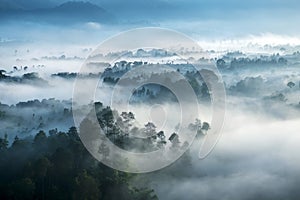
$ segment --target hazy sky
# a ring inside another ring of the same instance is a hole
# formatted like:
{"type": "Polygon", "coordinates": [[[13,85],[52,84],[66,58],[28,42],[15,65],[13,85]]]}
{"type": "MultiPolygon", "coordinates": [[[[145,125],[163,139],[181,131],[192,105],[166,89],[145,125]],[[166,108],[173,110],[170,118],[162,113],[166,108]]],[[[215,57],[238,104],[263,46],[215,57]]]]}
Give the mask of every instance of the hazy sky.
{"type": "MultiPolygon", "coordinates": [[[[174,29],[187,34],[197,39],[197,35],[216,38],[232,38],[269,33],[277,35],[298,36],[300,31],[297,25],[300,20],[300,3],[296,0],[253,0],[249,1],[233,0],[139,0],[91,0],[89,1],[105,9],[117,18],[119,22],[118,26],[123,25],[127,26],[121,30],[129,29],[134,27],[157,26],[174,29]]],[[[0,0],[0,14],[2,9],[7,10],[7,8],[21,8],[27,10],[41,8],[51,8],[66,2],[57,0],[0,0]]]]}

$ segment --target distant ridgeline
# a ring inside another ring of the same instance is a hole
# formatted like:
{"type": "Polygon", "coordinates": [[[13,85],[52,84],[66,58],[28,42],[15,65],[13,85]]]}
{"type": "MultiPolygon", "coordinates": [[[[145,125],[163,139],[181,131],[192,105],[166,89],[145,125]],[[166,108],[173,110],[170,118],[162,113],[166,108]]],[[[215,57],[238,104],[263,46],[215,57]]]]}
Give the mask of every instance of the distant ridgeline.
{"type": "Polygon", "coordinates": [[[58,72],[60,73],[51,74],[51,77],[57,77],[66,79],[70,79],[71,80],[77,78],[81,79],[90,78],[98,78],[100,77],[102,73],[98,72],[100,73],[89,73],[85,74],[73,72],[58,72]]]}

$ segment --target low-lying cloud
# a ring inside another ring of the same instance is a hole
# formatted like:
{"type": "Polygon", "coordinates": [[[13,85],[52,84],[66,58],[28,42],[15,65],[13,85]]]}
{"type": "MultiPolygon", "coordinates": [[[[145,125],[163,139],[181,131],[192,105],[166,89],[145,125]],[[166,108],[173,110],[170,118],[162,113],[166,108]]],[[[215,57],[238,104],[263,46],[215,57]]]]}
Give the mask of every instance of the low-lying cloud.
{"type": "Polygon", "coordinates": [[[270,116],[268,118],[254,112],[244,112],[236,108],[230,107],[227,113],[227,117],[224,128],[223,135],[213,152],[206,159],[202,160],[197,159],[197,156],[199,147],[194,146],[191,152],[191,163],[188,162],[179,164],[176,170],[185,172],[186,176],[174,175],[168,174],[168,168],[159,172],[157,178],[154,174],[151,184],[157,193],[159,198],[164,199],[204,199],[217,200],[222,199],[226,200],[255,199],[299,199],[300,193],[298,190],[298,185],[300,181],[300,157],[298,153],[300,140],[299,129],[300,118],[287,120],[286,121],[274,119],[270,116]]]}

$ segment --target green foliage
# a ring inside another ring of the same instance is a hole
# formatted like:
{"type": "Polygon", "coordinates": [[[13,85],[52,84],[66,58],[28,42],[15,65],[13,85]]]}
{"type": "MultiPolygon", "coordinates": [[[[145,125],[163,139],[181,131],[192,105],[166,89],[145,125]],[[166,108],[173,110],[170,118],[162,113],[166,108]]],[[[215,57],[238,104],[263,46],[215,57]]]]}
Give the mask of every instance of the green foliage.
{"type": "Polygon", "coordinates": [[[5,134],[4,138],[0,138],[0,152],[2,150],[6,150],[8,146],[7,134],[5,134]]]}
{"type": "Polygon", "coordinates": [[[293,88],[296,84],[295,83],[290,81],[290,82],[287,83],[287,85],[289,88],[293,88]]]}
{"type": "Polygon", "coordinates": [[[88,175],[87,171],[85,169],[83,172],[78,175],[75,179],[75,189],[73,193],[73,199],[77,199],[79,200],[83,199],[88,200],[95,200],[99,199],[100,195],[100,191],[99,190],[97,181],[92,176],[88,175]]]}
{"type": "Polygon", "coordinates": [[[35,184],[30,178],[22,178],[24,179],[17,180],[10,185],[10,189],[12,189],[8,192],[11,192],[11,196],[15,198],[16,199],[32,199],[34,198],[35,184]]]}
{"type": "MultiPolygon", "coordinates": [[[[71,127],[67,133],[57,131],[56,129],[49,131],[49,137],[44,131],[40,131],[33,139],[21,139],[16,137],[12,145],[8,147],[7,136],[0,139],[0,199],[81,199],[85,200],[104,199],[110,200],[113,199],[152,199],[155,195],[152,190],[147,189],[141,190],[131,187],[130,182],[136,175],[117,171],[106,166],[94,159],[84,147],[79,138],[77,131],[75,127],[71,127]]],[[[109,120],[111,113],[107,112],[105,119],[109,120]]],[[[104,145],[102,151],[106,150],[104,145]]]]}

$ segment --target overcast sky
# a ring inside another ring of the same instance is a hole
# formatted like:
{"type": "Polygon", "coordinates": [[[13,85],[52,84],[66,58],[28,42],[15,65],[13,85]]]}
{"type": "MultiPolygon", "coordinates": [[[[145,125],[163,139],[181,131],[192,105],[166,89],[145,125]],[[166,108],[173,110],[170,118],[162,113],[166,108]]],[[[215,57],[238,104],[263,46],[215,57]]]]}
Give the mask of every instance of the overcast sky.
{"type": "MultiPolygon", "coordinates": [[[[134,24],[138,27],[146,25],[139,22],[147,22],[151,26],[157,26],[170,28],[192,35],[198,35],[216,37],[220,36],[231,38],[248,35],[256,35],[268,33],[279,35],[298,36],[300,33],[298,26],[300,19],[300,4],[298,0],[253,0],[249,1],[233,0],[91,0],[89,1],[107,10],[119,19],[123,23],[134,24]]],[[[59,5],[67,1],[51,0],[0,0],[0,8],[6,5],[26,9],[47,8],[59,5]]]]}

